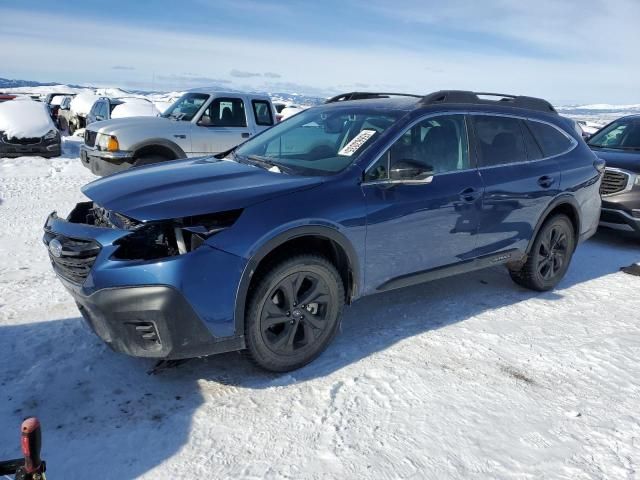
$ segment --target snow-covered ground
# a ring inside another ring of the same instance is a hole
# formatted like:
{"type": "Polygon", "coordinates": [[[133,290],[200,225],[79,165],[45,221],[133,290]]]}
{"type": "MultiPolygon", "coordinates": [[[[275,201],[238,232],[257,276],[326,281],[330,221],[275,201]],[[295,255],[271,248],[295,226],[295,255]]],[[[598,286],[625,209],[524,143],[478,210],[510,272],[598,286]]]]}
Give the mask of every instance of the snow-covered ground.
{"type": "Polygon", "coordinates": [[[36,415],[42,420],[44,447],[49,479],[222,478],[269,479],[503,478],[632,479],[640,475],[640,279],[619,272],[619,268],[640,260],[640,241],[606,230],[579,247],[567,276],[556,291],[539,295],[515,286],[501,267],[363,299],[346,310],[342,330],[328,350],[310,366],[284,376],[255,370],[241,354],[229,354],[193,361],[155,376],[146,375],[153,363],[113,353],[85,328],[72,300],[53,275],[41,238],[43,221],[53,208],[64,214],[83,197],[78,188],[95,177],[77,159],[79,139],[66,139],[62,159],[20,158],[0,161],[0,458],[19,457],[18,426],[25,416],[36,415]]]}

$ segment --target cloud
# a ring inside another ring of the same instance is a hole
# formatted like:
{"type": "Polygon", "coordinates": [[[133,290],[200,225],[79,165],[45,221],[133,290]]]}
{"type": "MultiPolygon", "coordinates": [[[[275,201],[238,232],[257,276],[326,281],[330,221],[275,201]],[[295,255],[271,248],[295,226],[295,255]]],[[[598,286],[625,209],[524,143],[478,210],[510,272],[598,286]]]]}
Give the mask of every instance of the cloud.
{"type": "Polygon", "coordinates": [[[115,65],[111,67],[112,70],[131,71],[135,70],[135,67],[131,66],[115,65]]]}
{"type": "Polygon", "coordinates": [[[263,74],[255,72],[243,71],[235,69],[230,70],[230,76],[238,78],[246,78],[259,77],[263,74]]]}
{"type": "Polygon", "coordinates": [[[272,79],[277,79],[282,78],[280,74],[272,72],[267,72],[263,73],[244,71],[234,69],[230,71],[230,76],[237,78],[253,78],[262,77],[272,79]]]}
{"type": "Polygon", "coordinates": [[[165,88],[174,89],[182,89],[198,87],[227,85],[232,83],[230,80],[187,73],[185,74],[172,74],[158,75],[154,77],[160,87],[165,86],[165,88]]]}
{"type": "Polygon", "coordinates": [[[300,93],[331,94],[338,89],[334,86],[365,84],[367,89],[424,93],[436,90],[456,88],[480,91],[498,91],[544,97],[556,103],[566,102],[638,103],[637,79],[640,75],[635,21],[640,15],[640,2],[625,3],[618,13],[609,3],[584,0],[590,7],[577,7],[569,14],[549,0],[538,0],[534,3],[493,0],[480,3],[452,0],[441,9],[426,8],[421,1],[405,2],[393,11],[381,13],[387,3],[380,0],[367,0],[368,10],[384,17],[388,28],[368,37],[367,29],[356,25],[349,34],[367,38],[366,42],[330,42],[308,35],[295,41],[286,35],[260,39],[248,34],[213,34],[202,29],[178,30],[131,25],[106,18],[93,20],[79,16],[35,12],[0,7],[0,44],[13,46],[3,52],[3,67],[7,76],[43,79],[43,74],[70,83],[100,80],[102,84],[121,81],[120,73],[104,65],[136,65],[136,82],[148,79],[148,88],[172,88],[217,84],[240,88],[234,81],[241,81],[253,90],[286,91],[290,89],[300,93]],[[498,36],[548,51],[558,51],[558,55],[529,55],[501,46],[498,36]],[[472,49],[458,43],[446,44],[452,38],[462,38],[475,32],[491,39],[492,48],[472,49]],[[416,32],[440,32],[443,36],[437,43],[429,38],[416,38],[416,32]],[[60,62],[60,57],[71,52],[83,61],[60,62]],[[262,72],[273,72],[275,63],[285,83],[262,72]],[[251,65],[251,71],[238,70],[239,65],[251,65]],[[220,72],[235,72],[242,76],[224,75],[220,72]],[[593,8],[603,16],[597,22],[593,8]],[[541,11],[549,7],[549,20],[541,11]],[[51,24],[57,25],[54,35],[50,28],[51,24]],[[25,58],[39,60],[25,63],[25,58]]]}

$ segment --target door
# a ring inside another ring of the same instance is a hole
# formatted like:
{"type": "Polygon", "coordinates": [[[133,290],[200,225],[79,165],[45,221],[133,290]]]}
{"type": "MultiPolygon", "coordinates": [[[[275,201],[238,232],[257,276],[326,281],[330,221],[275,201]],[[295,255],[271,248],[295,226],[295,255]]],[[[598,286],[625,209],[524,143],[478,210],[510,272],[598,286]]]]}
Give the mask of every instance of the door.
{"type": "Polygon", "coordinates": [[[191,136],[192,152],[194,156],[206,154],[216,154],[227,150],[245,141],[251,134],[247,121],[244,99],[228,97],[230,98],[215,98],[205,109],[191,126],[191,136]]]}
{"type": "Polygon", "coordinates": [[[272,104],[266,100],[255,99],[251,101],[252,106],[253,122],[255,126],[255,133],[258,133],[274,125],[274,118],[272,104]]]}
{"type": "Polygon", "coordinates": [[[528,245],[538,221],[551,200],[559,193],[560,183],[560,170],[556,158],[545,156],[539,143],[531,132],[530,121],[513,117],[481,114],[470,117],[473,126],[475,150],[478,156],[480,174],[484,185],[484,191],[478,238],[478,251],[482,255],[515,249],[524,251],[528,245]]]}
{"type": "Polygon", "coordinates": [[[441,267],[452,265],[474,258],[482,191],[482,183],[477,170],[470,160],[465,116],[460,114],[427,117],[408,129],[366,172],[362,186],[366,202],[367,214],[365,289],[371,291],[383,287],[388,282],[441,267]]]}

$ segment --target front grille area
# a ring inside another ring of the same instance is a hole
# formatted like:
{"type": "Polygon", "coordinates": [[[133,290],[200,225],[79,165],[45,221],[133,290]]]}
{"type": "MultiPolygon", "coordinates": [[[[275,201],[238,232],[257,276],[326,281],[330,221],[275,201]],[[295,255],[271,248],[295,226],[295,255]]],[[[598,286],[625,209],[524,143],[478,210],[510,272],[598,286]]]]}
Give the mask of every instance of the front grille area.
{"type": "Polygon", "coordinates": [[[100,245],[93,241],[86,240],[74,239],[58,235],[46,230],[43,240],[47,246],[50,260],[55,271],[64,278],[76,284],[82,284],[87,277],[100,251],[100,245]],[[53,253],[50,244],[54,239],[58,241],[62,247],[58,256],[53,253]]]}
{"type": "Polygon", "coordinates": [[[601,185],[600,190],[601,195],[610,195],[624,191],[627,187],[629,179],[629,175],[623,172],[615,170],[607,169],[606,168],[601,185]]]}
{"type": "Polygon", "coordinates": [[[84,136],[84,140],[85,144],[89,147],[94,147],[97,134],[98,133],[90,130],[85,130],[84,136]]]}
{"type": "Polygon", "coordinates": [[[42,139],[41,137],[26,138],[8,137],[4,136],[4,142],[9,144],[18,145],[35,145],[41,143],[42,139]]]}

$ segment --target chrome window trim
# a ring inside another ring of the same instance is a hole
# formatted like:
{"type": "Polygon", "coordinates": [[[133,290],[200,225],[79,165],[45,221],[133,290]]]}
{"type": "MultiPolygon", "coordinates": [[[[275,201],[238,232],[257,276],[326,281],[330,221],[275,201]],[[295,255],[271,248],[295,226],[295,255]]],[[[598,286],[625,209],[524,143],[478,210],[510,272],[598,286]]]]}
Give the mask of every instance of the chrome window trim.
{"type": "MultiPolygon", "coordinates": [[[[469,160],[471,157],[470,147],[471,142],[469,131],[470,126],[467,121],[467,116],[484,116],[505,117],[536,122],[548,125],[554,128],[570,141],[570,147],[566,150],[560,153],[538,159],[487,166],[482,166],[478,165],[474,168],[470,168],[439,173],[434,175],[443,175],[468,171],[474,169],[479,171],[507,166],[527,164],[537,162],[553,159],[567,154],[574,150],[578,145],[578,141],[558,126],[550,122],[529,116],[507,113],[500,113],[476,111],[471,110],[465,111],[455,110],[457,111],[442,111],[431,113],[421,117],[413,122],[386,144],[382,151],[364,170],[364,176],[370,170],[395,142],[399,140],[405,133],[419,123],[430,118],[439,116],[456,115],[465,115],[465,127],[467,130],[467,153],[469,160]]],[[[379,180],[366,182],[365,180],[360,185],[374,185],[389,181],[379,180]]]]}
{"type": "Polygon", "coordinates": [[[619,195],[627,193],[633,189],[637,177],[640,177],[640,175],[634,172],[627,170],[619,168],[613,167],[605,167],[605,171],[612,171],[627,175],[627,184],[624,189],[618,192],[613,193],[609,194],[602,194],[601,197],[610,197],[619,195]]]}

